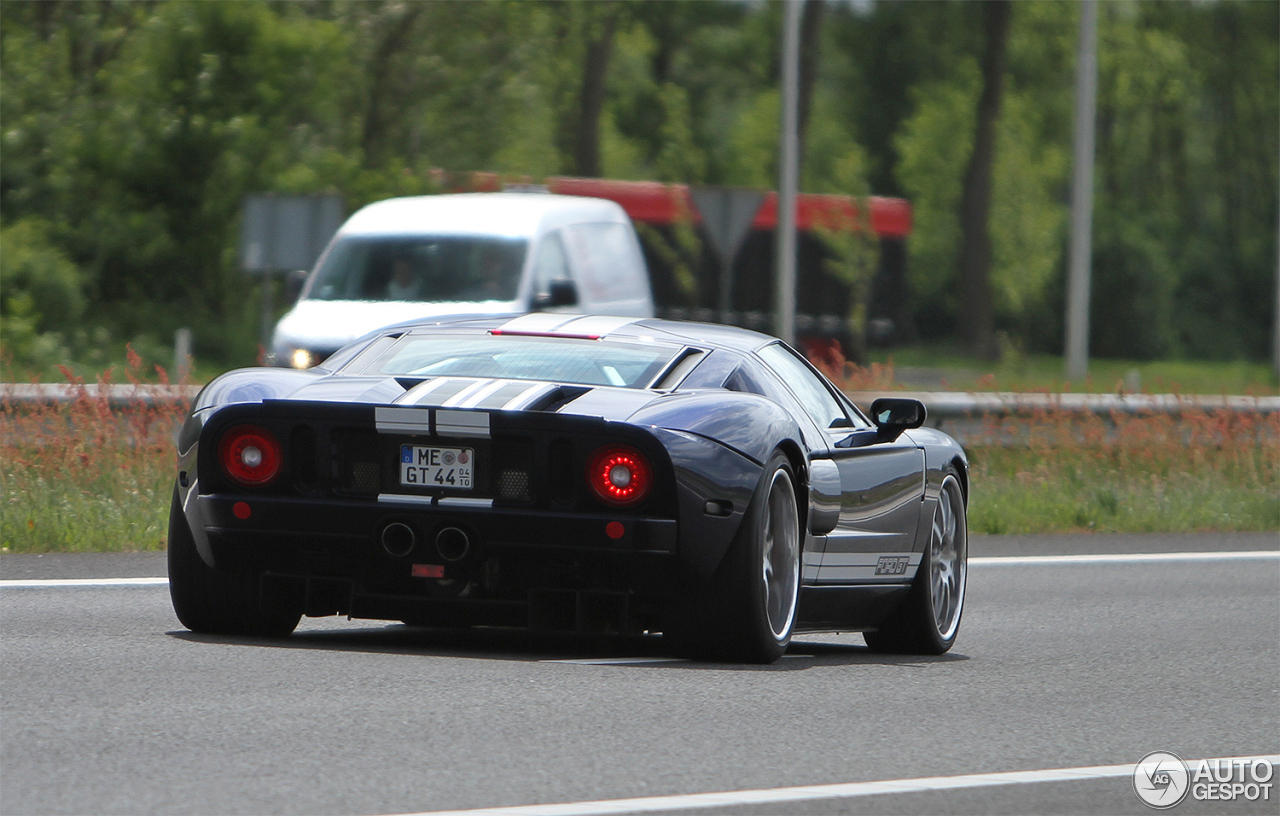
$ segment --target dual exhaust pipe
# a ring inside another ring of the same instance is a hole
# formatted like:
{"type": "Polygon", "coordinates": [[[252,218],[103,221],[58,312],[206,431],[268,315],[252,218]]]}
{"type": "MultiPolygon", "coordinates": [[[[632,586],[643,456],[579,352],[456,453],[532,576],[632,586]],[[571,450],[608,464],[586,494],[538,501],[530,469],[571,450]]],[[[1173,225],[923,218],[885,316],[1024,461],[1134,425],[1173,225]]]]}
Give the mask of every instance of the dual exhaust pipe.
{"type": "MultiPolygon", "coordinates": [[[[440,528],[436,533],[434,539],[435,548],[441,559],[447,562],[454,563],[461,561],[469,554],[472,546],[471,536],[465,531],[455,526],[447,525],[440,528]]],[[[380,538],[383,549],[391,556],[399,558],[409,555],[418,544],[416,532],[411,526],[402,522],[393,521],[383,527],[380,538]]]]}

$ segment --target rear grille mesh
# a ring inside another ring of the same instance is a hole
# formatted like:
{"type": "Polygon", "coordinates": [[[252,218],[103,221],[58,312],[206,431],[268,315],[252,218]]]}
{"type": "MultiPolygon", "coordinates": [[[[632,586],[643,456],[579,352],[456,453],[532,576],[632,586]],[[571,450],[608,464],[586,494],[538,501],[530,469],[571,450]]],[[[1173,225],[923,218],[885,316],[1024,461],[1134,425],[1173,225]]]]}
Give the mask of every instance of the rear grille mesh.
{"type": "Polygon", "coordinates": [[[516,501],[529,499],[529,475],[527,471],[515,470],[504,470],[499,473],[498,486],[498,497],[502,499],[516,501]]]}
{"type": "Polygon", "coordinates": [[[493,453],[493,482],[496,498],[503,501],[518,502],[527,502],[531,500],[531,475],[532,452],[531,445],[525,440],[504,439],[495,442],[493,453]]]}
{"type": "Polygon", "coordinates": [[[370,431],[335,431],[333,438],[335,479],[341,490],[349,493],[374,494],[381,492],[382,482],[382,470],[378,433],[370,431]]]}

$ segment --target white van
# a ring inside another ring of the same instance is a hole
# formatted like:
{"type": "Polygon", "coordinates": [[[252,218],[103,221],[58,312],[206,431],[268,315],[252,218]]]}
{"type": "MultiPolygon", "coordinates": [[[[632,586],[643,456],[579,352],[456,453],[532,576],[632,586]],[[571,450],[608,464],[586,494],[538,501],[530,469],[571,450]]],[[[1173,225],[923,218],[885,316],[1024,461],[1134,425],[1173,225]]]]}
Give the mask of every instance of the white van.
{"type": "Polygon", "coordinates": [[[648,274],[632,223],[618,203],[601,199],[534,193],[476,193],[396,198],[371,204],[354,213],[336,234],[312,271],[295,306],[276,324],[270,356],[275,364],[307,369],[346,344],[374,329],[406,320],[437,315],[515,313],[540,311],[646,317],[655,314],[648,274]]]}

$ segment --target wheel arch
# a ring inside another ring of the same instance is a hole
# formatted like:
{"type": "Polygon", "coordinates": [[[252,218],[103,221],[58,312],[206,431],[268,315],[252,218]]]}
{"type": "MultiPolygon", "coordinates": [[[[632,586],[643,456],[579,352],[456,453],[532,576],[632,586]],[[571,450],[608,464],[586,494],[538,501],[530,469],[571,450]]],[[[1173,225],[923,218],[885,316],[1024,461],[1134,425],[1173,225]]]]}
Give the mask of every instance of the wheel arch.
{"type": "Polygon", "coordinates": [[[950,464],[955,470],[958,482],[960,485],[966,511],[968,506],[970,492],[969,475],[967,464],[961,457],[957,456],[951,460],[950,464]]]}
{"type": "Polygon", "coordinates": [[[790,464],[795,481],[795,492],[800,530],[800,545],[803,552],[806,537],[805,532],[808,528],[809,498],[809,476],[806,458],[800,446],[793,438],[783,438],[774,449],[782,452],[790,464]]]}

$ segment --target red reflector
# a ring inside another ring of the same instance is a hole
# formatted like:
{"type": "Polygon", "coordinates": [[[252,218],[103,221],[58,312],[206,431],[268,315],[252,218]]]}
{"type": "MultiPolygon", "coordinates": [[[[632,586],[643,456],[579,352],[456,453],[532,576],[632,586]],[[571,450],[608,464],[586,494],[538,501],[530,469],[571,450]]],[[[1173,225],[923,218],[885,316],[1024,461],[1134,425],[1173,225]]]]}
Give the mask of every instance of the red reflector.
{"type": "Polygon", "coordinates": [[[608,537],[615,540],[621,538],[625,533],[625,528],[623,524],[614,520],[606,525],[606,533],[608,537]]]}
{"type": "Polygon", "coordinates": [[[413,564],[411,570],[412,577],[427,578],[444,578],[444,566],[432,564],[413,564]]]}
{"type": "Polygon", "coordinates": [[[251,515],[251,509],[247,502],[240,501],[233,504],[233,513],[239,520],[247,520],[251,515]]]}

